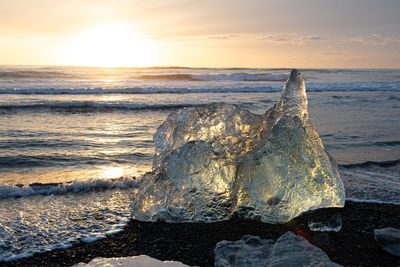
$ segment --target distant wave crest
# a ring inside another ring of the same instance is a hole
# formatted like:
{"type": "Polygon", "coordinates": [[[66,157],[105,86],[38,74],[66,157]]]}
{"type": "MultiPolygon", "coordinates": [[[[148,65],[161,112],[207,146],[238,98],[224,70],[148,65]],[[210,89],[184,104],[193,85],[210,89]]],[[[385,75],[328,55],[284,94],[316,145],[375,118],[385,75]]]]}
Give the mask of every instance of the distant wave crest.
{"type": "Polygon", "coordinates": [[[0,79],[28,79],[49,78],[72,78],[76,76],[64,72],[56,71],[33,70],[0,70],[0,79]]]}
{"type": "Polygon", "coordinates": [[[232,74],[206,74],[202,75],[196,74],[198,75],[186,74],[174,74],[152,75],[142,75],[136,78],[141,80],[164,81],[285,81],[289,75],[285,74],[266,74],[268,73],[261,74],[239,73],[234,73],[232,74]]]}

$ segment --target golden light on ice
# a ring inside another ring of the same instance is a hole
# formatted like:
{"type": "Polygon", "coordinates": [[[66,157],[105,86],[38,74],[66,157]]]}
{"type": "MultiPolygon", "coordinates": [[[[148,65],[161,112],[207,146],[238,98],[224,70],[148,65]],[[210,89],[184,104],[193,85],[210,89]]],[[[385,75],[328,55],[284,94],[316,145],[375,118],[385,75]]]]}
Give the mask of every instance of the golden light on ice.
{"type": "Polygon", "coordinates": [[[110,67],[145,67],[157,65],[156,59],[157,49],[155,41],[135,31],[130,25],[122,23],[108,23],[94,26],[76,35],[72,36],[68,42],[60,48],[59,53],[61,64],[66,65],[87,66],[110,67]]]}

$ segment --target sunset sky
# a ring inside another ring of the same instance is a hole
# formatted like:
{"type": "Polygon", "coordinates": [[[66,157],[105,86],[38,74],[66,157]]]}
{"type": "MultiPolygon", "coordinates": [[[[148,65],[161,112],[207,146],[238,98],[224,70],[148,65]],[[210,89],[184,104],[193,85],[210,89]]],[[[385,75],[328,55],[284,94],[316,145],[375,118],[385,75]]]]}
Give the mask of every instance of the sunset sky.
{"type": "Polygon", "coordinates": [[[314,68],[400,68],[400,1],[396,0],[324,0],[298,0],[294,1],[280,0],[267,1],[257,0],[228,0],[197,0],[147,1],[125,0],[0,0],[0,64],[15,65],[75,65],[111,67],[142,66],[234,67],[285,67],[314,68]]]}

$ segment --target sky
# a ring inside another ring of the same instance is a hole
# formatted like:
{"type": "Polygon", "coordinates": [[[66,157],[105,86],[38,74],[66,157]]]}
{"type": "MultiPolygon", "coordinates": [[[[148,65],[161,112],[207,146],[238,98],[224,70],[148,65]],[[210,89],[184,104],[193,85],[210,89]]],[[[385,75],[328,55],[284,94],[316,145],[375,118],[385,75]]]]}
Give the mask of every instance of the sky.
{"type": "Polygon", "coordinates": [[[400,0],[394,0],[245,0],[169,0],[140,0],[0,0],[0,64],[9,65],[74,65],[112,67],[167,66],[212,67],[360,68],[400,68],[400,0]]]}

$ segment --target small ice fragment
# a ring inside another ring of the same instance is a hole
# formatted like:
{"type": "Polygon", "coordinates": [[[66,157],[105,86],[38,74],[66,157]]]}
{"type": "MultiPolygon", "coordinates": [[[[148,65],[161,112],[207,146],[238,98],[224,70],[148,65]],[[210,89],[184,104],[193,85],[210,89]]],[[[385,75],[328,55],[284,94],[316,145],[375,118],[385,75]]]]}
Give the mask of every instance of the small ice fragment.
{"type": "Polygon", "coordinates": [[[312,245],[305,239],[290,232],[285,232],[276,242],[272,240],[266,240],[256,236],[252,236],[248,235],[237,241],[222,241],[217,244],[214,253],[216,267],[220,267],[235,266],[239,267],[244,266],[272,266],[276,267],[299,266],[330,266],[334,267],[341,266],[331,261],[327,255],[320,249],[312,245]]]}
{"type": "Polygon", "coordinates": [[[342,226],[342,218],[340,214],[334,214],[329,218],[325,220],[315,221],[309,221],[308,224],[309,229],[313,231],[321,231],[319,232],[332,231],[338,232],[341,230],[342,226]]]}
{"type": "Polygon", "coordinates": [[[109,266],[132,267],[130,266],[141,267],[156,267],[160,266],[164,267],[184,267],[189,266],[182,263],[175,261],[161,261],[150,257],[146,255],[142,255],[138,256],[131,257],[109,258],[95,258],[86,264],[84,263],[80,263],[74,266],[79,267],[92,267],[109,266]]]}
{"type": "Polygon", "coordinates": [[[266,266],[271,256],[273,248],[274,240],[269,240],[263,239],[257,236],[247,235],[242,237],[242,239],[237,241],[222,241],[218,242],[214,251],[215,259],[215,267],[230,266],[266,266]]]}

